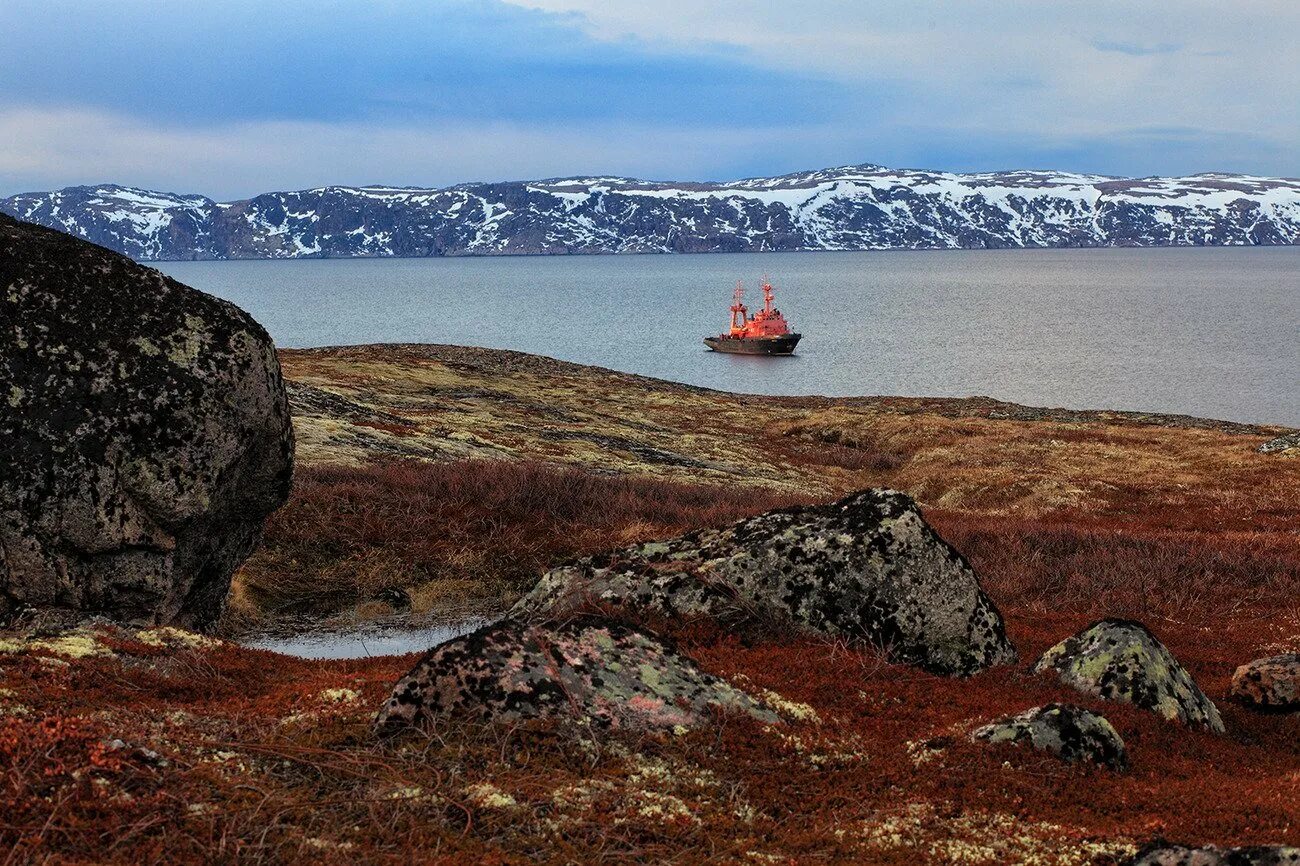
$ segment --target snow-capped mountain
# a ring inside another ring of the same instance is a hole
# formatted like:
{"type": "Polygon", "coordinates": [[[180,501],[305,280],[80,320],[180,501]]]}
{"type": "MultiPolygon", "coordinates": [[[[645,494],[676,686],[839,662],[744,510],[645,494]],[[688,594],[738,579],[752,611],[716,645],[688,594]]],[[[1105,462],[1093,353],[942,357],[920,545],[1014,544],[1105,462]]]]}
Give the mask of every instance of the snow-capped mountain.
{"type": "Polygon", "coordinates": [[[667,183],[612,177],[567,178],[527,182],[465,184],[449,188],[337,187],[263,194],[247,200],[220,203],[203,196],[152,192],[112,185],[23,194],[0,200],[0,211],[71,233],[142,260],[734,251],[1265,244],[1300,244],[1300,180],[1221,174],[1135,179],[1039,171],[967,174],[892,169],[863,165],[724,183],[667,183]]]}

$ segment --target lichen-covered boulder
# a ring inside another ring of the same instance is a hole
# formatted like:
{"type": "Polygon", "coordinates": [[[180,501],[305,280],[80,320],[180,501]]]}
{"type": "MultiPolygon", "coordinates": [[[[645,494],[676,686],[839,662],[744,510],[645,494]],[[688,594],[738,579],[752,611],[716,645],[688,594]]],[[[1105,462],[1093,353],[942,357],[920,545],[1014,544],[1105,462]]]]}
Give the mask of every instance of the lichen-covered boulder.
{"type": "Polygon", "coordinates": [[[1258,449],[1259,453],[1280,453],[1295,454],[1300,453],[1300,431],[1276,437],[1260,445],[1258,449]]]}
{"type": "Polygon", "coordinates": [[[1128,862],[1125,866],[1300,866],[1300,848],[1281,846],[1254,846],[1233,848],[1205,847],[1196,848],[1159,842],[1146,846],[1128,862]]]}
{"type": "Polygon", "coordinates": [[[286,397],[274,348],[265,330],[235,306],[192,289],[115,253],[60,233],[0,216],[0,517],[0,623],[26,609],[74,619],[97,615],[121,622],[208,628],[223,611],[232,573],[257,543],[265,517],[286,499],[291,481],[292,437],[286,397]]]}
{"type": "Polygon", "coordinates": [[[1049,704],[1001,719],[976,729],[971,735],[972,739],[993,744],[1026,744],[1067,761],[1086,761],[1117,770],[1126,769],[1128,762],[1125,745],[1120,735],[1104,717],[1078,706],[1058,704],[1049,704]]]}
{"type": "Polygon", "coordinates": [[[1143,624],[1125,620],[1101,620],[1048,650],[1035,665],[1034,672],[1055,671],[1064,683],[1079,690],[1105,699],[1128,702],[1172,720],[1222,733],[1225,729],[1217,708],[1163,644],[1143,624]]]}
{"type": "Polygon", "coordinates": [[[1300,710],[1300,653],[1291,653],[1255,660],[1237,668],[1232,679],[1231,693],[1234,698],[1262,709],[1268,709],[1289,711],[1300,710]]]}
{"type": "Polygon", "coordinates": [[[503,722],[556,717],[609,728],[654,729],[698,726],[713,719],[715,709],[748,714],[771,723],[778,717],[735,686],[701,671],[695,662],[661,639],[626,624],[590,617],[577,617],[558,624],[504,620],[435,647],[397,684],[377,716],[376,729],[380,734],[396,732],[446,716],[503,722]]]}
{"type": "Polygon", "coordinates": [[[515,608],[516,614],[553,614],[594,602],[675,617],[703,617],[726,620],[750,616],[771,618],[816,632],[868,641],[886,649],[893,659],[946,675],[967,675],[993,665],[1013,662],[1017,656],[1006,636],[1001,614],[983,591],[969,563],[927,525],[912,499],[893,490],[868,490],[830,504],[773,511],[724,528],[699,531],[672,539],[578,560],[551,570],[515,608]]]}

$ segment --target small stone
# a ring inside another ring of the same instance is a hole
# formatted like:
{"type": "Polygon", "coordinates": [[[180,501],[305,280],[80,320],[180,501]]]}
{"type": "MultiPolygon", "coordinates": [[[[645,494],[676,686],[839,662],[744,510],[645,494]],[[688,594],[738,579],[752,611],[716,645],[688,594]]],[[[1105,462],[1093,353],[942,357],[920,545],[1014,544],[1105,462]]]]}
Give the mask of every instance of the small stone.
{"type": "Polygon", "coordinates": [[[1144,626],[1136,622],[1112,619],[1100,621],[1048,650],[1033,667],[1036,674],[1053,669],[1064,683],[1083,692],[1106,699],[1125,702],[1155,712],[1165,718],[1223,733],[1225,728],[1217,708],[1163,644],[1144,626]]]}
{"type": "Polygon", "coordinates": [[[712,721],[714,708],[746,714],[771,724],[779,721],[778,716],[732,684],[701,671],[693,661],[664,641],[631,626],[594,617],[576,617],[560,624],[532,623],[509,619],[447,642],[434,649],[395,685],[392,695],[379,712],[375,730],[390,734],[446,716],[509,722],[538,718],[560,718],[612,728],[657,729],[674,732],[680,727],[695,728],[712,721]]]}
{"type": "Polygon", "coordinates": [[[1129,766],[1124,741],[1107,719],[1086,709],[1073,705],[1049,704],[998,720],[972,731],[972,739],[993,744],[1027,744],[1067,761],[1087,761],[1116,770],[1124,770],[1129,766]]]}
{"type": "Polygon", "coordinates": [[[141,747],[136,750],[136,754],[146,763],[152,766],[163,768],[170,766],[170,761],[159,753],[146,747],[141,747]]]}
{"type": "Polygon", "coordinates": [[[389,604],[394,610],[401,611],[405,611],[411,608],[412,601],[408,591],[401,588],[386,588],[375,593],[374,598],[379,601],[389,604]]]}
{"type": "Polygon", "coordinates": [[[1290,711],[1300,709],[1300,653],[1291,653],[1255,660],[1237,668],[1232,679],[1231,693],[1233,697],[1258,708],[1290,711]]]}
{"type": "Polygon", "coordinates": [[[1158,842],[1141,849],[1125,866],[1300,866],[1300,848],[1281,846],[1258,846],[1231,848],[1205,847],[1194,848],[1158,842]]]}

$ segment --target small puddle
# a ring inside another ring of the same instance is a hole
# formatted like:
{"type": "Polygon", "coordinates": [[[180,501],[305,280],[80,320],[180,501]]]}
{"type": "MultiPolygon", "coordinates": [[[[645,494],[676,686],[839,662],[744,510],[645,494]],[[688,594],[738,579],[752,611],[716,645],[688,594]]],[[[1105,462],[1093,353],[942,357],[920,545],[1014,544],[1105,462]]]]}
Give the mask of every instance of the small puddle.
{"type": "Polygon", "coordinates": [[[424,652],[451,639],[468,633],[492,621],[487,616],[420,626],[368,624],[351,628],[310,630],[291,634],[270,634],[252,635],[239,642],[246,647],[309,659],[336,660],[364,658],[424,652]]]}

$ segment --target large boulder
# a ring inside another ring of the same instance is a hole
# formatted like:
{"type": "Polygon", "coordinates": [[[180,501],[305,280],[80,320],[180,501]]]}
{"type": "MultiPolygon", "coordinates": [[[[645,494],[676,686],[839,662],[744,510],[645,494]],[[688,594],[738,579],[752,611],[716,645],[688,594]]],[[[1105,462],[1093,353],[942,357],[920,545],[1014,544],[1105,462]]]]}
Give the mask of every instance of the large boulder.
{"type": "Polygon", "coordinates": [[[911,498],[891,490],[868,490],[831,504],[773,511],[722,529],[706,530],[576,561],[550,571],[516,607],[515,614],[556,614],[591,602],[672,617],[702,617],[723,620],[745,617],[772,618],[815,632],[868,641],[888,650],[893,659],[946,675],[967,675],[996,664],[1013,662],[1017,655],[1006,637],[1002,616],[983,591],[969,563],[927,525],[911,498]]]}
{"type": "Polygon", "coordinates": [[[135,624],[166,624],[205,629],[222,614],[232,573],[257,543],[265,517],[286,499],[291,481],[293,446],[287,402],[274,347],[265,330],[237,307],[192,289],[117,254],[63,234],[0,216],[0,513],[0,622],[25,609],[78,619],[92,614],[135,624]]]}
{"type": "Polygon", "coordinates": [[[1078,706],[1058,704],[1049,704],[995,721],[972,732],[972,739],[993,744],[1027,745],[1067,761],[1086,761],[1118,770],[1126,769],[1128,763],[1125,745],[1120,735],[1104,717],[1078,706]]]}
{"type": "Polygon", "coordinates": [[[1191,847],[1161,843],[1152,843],[1127,862],[1126,866],[1300,866],[1300,848],[1281,846],[1253,846],[1232,848],[1208,847],[1191,847]]]}
{"type": "Polygon", "coordinates": [[[1232,696],[1243,702],[1261,709],[1291,711],[1300,710],[1300,653],[1291,653],[1255,660],[1239,667],[1234,673],[1231,689],[1232,696]]]}
{"type": "Polygon", "coordinates": [[[1035,665],[1035,672],[1055,671],[1064,684],[1105,699],[1131,703],[1172,720],[1222,733],[1225,729],[1217,708],[1163,644],[1143,624],[1125,620],[1101,620],[1048,650],[1035,665]]]}
{"type": "Polygon", "coordinates": [[[712,720],[716,709],[744,713],[771,723],[778,717],[726,681],[702,672],[693,661],[665,641],[629,625],[590,617],[577,617],[561,623],[529,623],[510,618],[435,647],[398,683],[377,716],[376,731],[382,734],[394,733],[444,717],[500,722],[557,717],[576,722],[620,729],[667,729],[698,726],[712,720]]]}

